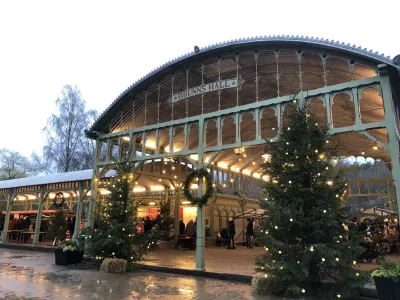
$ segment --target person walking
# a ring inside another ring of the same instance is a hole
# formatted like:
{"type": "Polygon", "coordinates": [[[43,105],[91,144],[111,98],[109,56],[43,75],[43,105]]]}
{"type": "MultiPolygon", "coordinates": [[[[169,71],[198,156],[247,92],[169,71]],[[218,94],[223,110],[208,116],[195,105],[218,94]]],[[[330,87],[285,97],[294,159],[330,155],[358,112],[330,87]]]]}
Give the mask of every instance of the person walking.
{"type": "Polygon", "coordinates": [[[236,232],[235,229],[235,225],[234,221],[232,217],[230,217],[229,220],[228,228],[229,236],[229,240],[227,249],[236,249],[235,242],[235,236],[236,232]]]}
{"type": "Polygon", "coordinates": [[[248,219],[247,232],[247,248],[252,248],[253,246],[254,227],[253,223],[253,219],[248,219]]]}

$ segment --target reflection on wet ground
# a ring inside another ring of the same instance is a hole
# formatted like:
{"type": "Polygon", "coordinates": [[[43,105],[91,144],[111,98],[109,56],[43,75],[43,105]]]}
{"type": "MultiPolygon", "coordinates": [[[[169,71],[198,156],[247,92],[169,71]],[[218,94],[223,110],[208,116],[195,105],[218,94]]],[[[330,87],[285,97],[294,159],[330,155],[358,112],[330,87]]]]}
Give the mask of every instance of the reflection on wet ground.
{"type": "Polygon", "coordinates": [[[0,299],[66,299],[70,298],[77,299],[208,299],[256,299],[251,296],[251,287],[247,284],[229,282],[211,279],[188,277],[162,273],[139,271],[122,275],[107,274],[92,270],[75,270],[65,267],[54,265],[54,255],[50,253],[44,253],[4,249],[0,249],[0,299]]]}

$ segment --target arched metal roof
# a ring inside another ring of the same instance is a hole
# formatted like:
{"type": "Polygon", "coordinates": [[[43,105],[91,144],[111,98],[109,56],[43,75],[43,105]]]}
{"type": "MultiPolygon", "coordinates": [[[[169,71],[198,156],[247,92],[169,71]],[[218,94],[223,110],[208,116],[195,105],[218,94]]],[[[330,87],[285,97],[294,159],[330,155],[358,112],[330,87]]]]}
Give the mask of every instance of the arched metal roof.
{"type": "Polygon", "coordinates": [[[223,50],[239,48],[250,46],[292,46],[320,48],[358,57],[361,59],[377,63],[384,63],[392,66],[396,68],[400,71],[400,66],[395,63],[389,56],[363,48],[337,41],[320,38],[317,37],[280,35],[258,36],[249,38],[241,38],[210,45],[202,48],[197,53],[193,51],[185,54],[165,63],[139,79],[121,93],[98,118],[91,127],[88,134],[94,130],[100,125],[101,121],[107,114],[112,113],[112,110],[125,95],[130,91],[135,88],[145,84],[160,72],[167,71],[183,63],[188,63],[194,59],[198,59],[206,55],[223,50]]]}

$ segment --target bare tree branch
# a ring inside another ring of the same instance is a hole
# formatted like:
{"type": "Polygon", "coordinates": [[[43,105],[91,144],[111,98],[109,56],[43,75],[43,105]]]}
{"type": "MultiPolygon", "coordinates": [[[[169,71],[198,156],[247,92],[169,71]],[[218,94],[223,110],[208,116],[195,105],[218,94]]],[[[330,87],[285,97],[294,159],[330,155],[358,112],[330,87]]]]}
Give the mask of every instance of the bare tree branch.
{"type": "Polygon", "coordinates": [[[46,136],[46,143],[43,149],[43,158],[36,156],[33,160],[40,166],[42,171],[48,173],[53,171],[58,172],[66,172],[92,168],[95,143],[85,137],[84,130],[96,119],[98,114],[95,110],[86,110],[86,103],[82,98],[79,89],[75,86],[67,85],[62,88],[60,97],[55,101],[58,108],[58,115],[54,114],[49,117],[47,125],[42,131],[46,136]]]}

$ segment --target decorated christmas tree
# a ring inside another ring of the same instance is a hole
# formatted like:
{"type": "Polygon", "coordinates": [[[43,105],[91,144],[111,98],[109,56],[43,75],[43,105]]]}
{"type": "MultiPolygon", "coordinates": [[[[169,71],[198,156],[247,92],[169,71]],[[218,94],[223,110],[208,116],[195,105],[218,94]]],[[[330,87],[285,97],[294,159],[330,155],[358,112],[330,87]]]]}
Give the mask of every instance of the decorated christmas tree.
{"type": "Polygon", "coordinates": [[[116,174],[112,182],[106,188],[111,192],[104,201],[99,201],[98,213],[95,220],[95,227],[87,230],[86,241],[86,253],[98,259],[109,258],[121,258],[130,261],[139,261],[147,251],[159,238],[161,234],[155,227],[151,232],[144,234],[138,234],[137,229],[137,212],[140,202],[135,200],[133,190],[134,183],[133,170],[134,166],[131,164],[130,153],[126,152],[122,160],[116,160],[115,166],[116,174]]]}
{"type": "Polygon", "coordinates": [[[264,157],[263,171],[271,179],[264,185],[265,197],[260,206],[266,210],[268,218],[260,233],[264,243],[265,253],[256,259],[257,270],[264,273],[274,288],[272,292],[276,294],[299,295],[318,295],[328,299],[347,299],[355,295],[367,280],[367,274],[355,269],[356,259],[365,250],[358,245],[363,239],[356,231],[349,233],[344,229],[351,219],[342,196],[346,188],[346,183],[341,180],[341,173],[334,167],[337,155],[336,148],[330,140],[327,126],[322,126],[306,105],[298,104],[287,124],[283,124],[276,142],[268,141],[266,147],[268,153],[264,157]]]}
{"type": "Polygon", "coordinates": [[[166,200],[160,202],[160,208],[159,213],[153,223],[158,226],[158,230],[162,232],[161,240],[165,241],[169,241],[171,238],[171,231],[173,227],[174,223],[174,217],[171,216],[171,205],[170,201],[166,200]]]}

